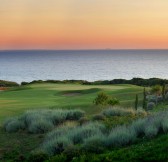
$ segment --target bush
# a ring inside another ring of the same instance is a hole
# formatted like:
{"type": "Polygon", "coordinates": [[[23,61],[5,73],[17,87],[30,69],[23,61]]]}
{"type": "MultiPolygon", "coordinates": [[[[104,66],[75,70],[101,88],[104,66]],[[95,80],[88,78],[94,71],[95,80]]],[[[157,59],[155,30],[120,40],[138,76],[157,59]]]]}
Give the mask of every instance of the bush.
{"type": "Polygon", "coordinates": [[[39,119],[35,121],[28,127],[28,131],[31,133],[37,134],[40,133],[45,133],[53,129],[54,127],[53,123],[52,123],[49,121],[43,119],[39,120],[39,119]]]}
{"type": "Polygon", "coordinates": [[[162,122],[162,126],[164,133],[168,133],[168,118],[164,118],[162,122]]]}
{"type": "Polygon", "coordinates": [[[78,144],[83,142],[86,139],[90,137],[95,135],[96,134],[101,134],[101,132],[104,127],[104,125],[96,123],[88,123],[90,124],[86,124],[80,127],[77,127],[70,131],[69,133],[69,137],[73,142],[74,144],[78,144]]]}
{"type": "Polygon", "coordinates": [[[72,145],[72,141],[65,137],[61,137],[59,138],[54,138],[43,143],[42,147],[40,148],[43,150],[48,154],[52,156],[53,155],[59,154],[63,152],[68,146],[72,145]]]}
{"type": "Polygon", "coordinates": [[[108,105],[115,106],[113,105],[118,105],[119,104],[119,100],[115,98],[113,98],[105,93],[104,92],[100,92],[100,94],[99,92],[97,96],[94,100],[93,103],[96,105],[102,105],[103,106],[108,105]]]}
{"type": "Polygon", "coordinates": [[[113,105],[118,105],[119,104],[119,100],[116,98],[110,98],[108,101],[108,105],[115,106],[113,105]]]}
{"type": "Polygon", "coordinates": [[[17,121],[15,118],[7,119],[9,120],[5,121],[4,126],[5,130],[11,130],[11,126],[15,126],[12,131],[16,132],[17,131],[20,129],[27,129],[29,132],[34,133],[44,133],[49,131],[55,127],[53,126],[57,126],[62,123],[68,120],[77,120],[84,116],[84,112],[80,110],[64,110],[58,109],[56,110],[40,110],[28,111],[26,112],[22,115],[17,118],[17,121]],[[9,126],[10,128],[8,128],[9,126]]]}
{"type": "Polygon", "coordinates": [[[135,115],[135,110],[131,109],[126,109],[118,107],[114,107],[116,108],[110,108],[103,111],[102,114],[108,117],[115,116],[122,116],[135,115]]]}
{"type": "Polygon", "coordinates": [[[20,121],[17,119],[13,118],[12,120],[12,118],[10,119],[9,120],[5,122],[4,127],[5,130],[10,133],[19,131],[20,130],[25,128],[25,127],[24,123],[20,121]]]}
{"type": "Polygon", "coordinates": [[[93,102],[95,105],[103,105],[101,106],[107,105],[109,100],[109,96],[103,92],[99,93],[93,102]]]}
{"type": "Polygon", "coordinates": [[[84,116],[85,112],[81,110],[69,110],[68,112],[67,110],[67,115],[66,120],[78,120],[82,117],[84,116]]]}
{"type": "Polygon", "coordinates": [[[30,155],[28,159],[28,161],[35,162],[42,162],[48,160],[49,156],[45,153],[41,151],[37,152],[35,152],[30,155]]]}
{"type": "Polygon", "coordinates": [[[136,111],[136,115],[141,116],[147,116],[147,112],[146,111],[142,109],[139,109],[136,111]]]}
{"type": "Polygon", "coordinates": [[[104,143],[105,143],[106,138],[105,135],[101,134],[96,134],[98,135],[95,135],[91,137],[86,139],[83,144],[82,146],[83,150],[84,150],[90,153],[90,152],[93,153],[102,153],[104,151],[105,147],[104,143]]]}
{"type": "Polygon", "coordinates": [[[156,136],[158,133],[158,129],[155,125],[151,124],[153,125],[147,125],[145,128],[144,132],[146,136],[151,138],[152,137],[156,136]]]}
{"type": "Polygon", "coordinates": [[[162,87],[159,85],[154,85],[156,86],[152,86],[151,91],[152,94],[160,95],[162,91],[162,87]]]}
{"type": "Polygon", "coordinates": [[[80,148],[74,145],[71,145],[66,148],[65,149],[63,153],[67,158],[69,162],[70,161],[75,157],[77,157],[81,155],[81,151],[80,148]]]}
{"type": "Polygon", "coordinates": [[[131,126],[131,130],[132,129],[136,132],[136,136],[139,137],[143,136],[144,134],[144,132],[147,121],[146,119],[139,119],[135,121],[131,124],[130,128],[131,126]]]}
{"type": "Polygon", "coordinates": [[[155,106],[156,106],[154,102],[149,102],[147,105],[147,110],[153,110],[155,106]]]}
{"type": "Polygon", "coordinates": [[[117,127],[111,131],[106,141],[105,140],[105,145],[108,147],[118,147],[126,145],[132,143],[136,138],[136,132],[132,129],[129,128],[125,126],[119,126],[121,127],[117,127]]]}

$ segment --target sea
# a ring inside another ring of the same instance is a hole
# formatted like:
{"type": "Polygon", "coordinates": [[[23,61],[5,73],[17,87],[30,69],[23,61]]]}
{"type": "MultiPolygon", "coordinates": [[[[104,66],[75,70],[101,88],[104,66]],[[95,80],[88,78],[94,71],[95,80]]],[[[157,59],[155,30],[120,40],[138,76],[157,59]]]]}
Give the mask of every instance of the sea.
{"type": "Polygon", "coordinates": [[[15,51],[9,50],[11,51],[0,51],[0,80],[4,80],[13,81],[20,83],[23,81],[29,82],[35,80],[51,80],[49,79],[58,80],[84,80],[91,81],[102,80],[125,79],[129,79],[137,77],[144,78],[151,78],[155,77],[159,78],[168,79],[168,50],[13,50],[15,51]]]}

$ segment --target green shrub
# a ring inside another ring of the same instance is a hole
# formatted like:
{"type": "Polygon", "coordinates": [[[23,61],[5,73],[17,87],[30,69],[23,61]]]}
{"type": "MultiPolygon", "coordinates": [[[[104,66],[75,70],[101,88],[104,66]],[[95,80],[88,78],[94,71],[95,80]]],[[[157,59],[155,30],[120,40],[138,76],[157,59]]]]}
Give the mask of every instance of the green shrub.
{"type": "Polygon", "coordinates": [[[132,129],[125,126],[119,126],[121,127],[117,127],[111,131],[106,141],[105,140],[105,145],[108,147],[118,147],[126,145],[132,143],[134,140],[135,142],[136,136],[136,132],[132,129]]]}
{"type": "Polygon", "coordinates": [[[137,137],[140,137],[144,135],[144,132],[147,121],[146,119],[139,119],[135,121],[130,125],[131,129],[133,129],[135,132],[137,137]]]}
{"type": "Polygon", "coordinates": [[[18,120],[19,119],[12,118],[14,119],[9,120],[5,123],[4,128],[6,131],[10,133],[19,131],[20,130],[25,128],[25,127],[24,123],[18,120]]]}
{"type": "Polygon", "coordinates": [[[84,112],[80,110],[66,110],[58,109],[56,110],[38,110],[28,111],[26,112],[22,115],[17,118],[17,120],[14,118],[9,119],[5,121],[3,127],[7,130],[11,129],[11,127],[10,125],[15,125],[15,128],[11,131],[17,131],[20,129],[25,129],[29,131],[31,133],[44,133],[49,131],[55,127],[53,126],[57,126],[60,124],[68,120],[77,120],[84,116],[84,112]],[[9,126],[10,128],[8,128],[9,126]],[[10,123],[12,124],[9,124],[10,123]]]}
{"type": "Polygon", "coordinates": [[[110,108],[103,111],[102,114],[108,117],[115,116],[122,116],[135,115],[136,111],[135,113],[135,110],[131,109],[126,109],[118,107],[113,107],[115,108],[110,108]]]}
{"type": "Polygon", "coordinates": [[[66,120],[78,120],[85,115],[85,112],[81,110],[69,110],[68,112],[67,110],[67,115],[66,120]]]}
{"type": "Polygon", "coordinates": [[[149,137],[150,138],[151,138],[157,135],[158,133],[158,128],[154,125],[149,125],[147,126],[146,126],[144,130],[145,136],[149,137]]]}
{"type": "Polygon", "coordinates": [[[147,105],[147,110],[153,110],[155,106],[156,106],[154,102],[149,102],[147,105]]]}
{"type": "Polygon", "coordinates": [[[85,140],[82,146],[82,149],[86,151],[86,152],[95,153],[102,153],[105,149],[105,145],[104,145],[106,138],[106,136],[101,133],[100,133],[98,134],[97,134],[89,138],[85,139],[85,140]]]}
{"type": "Polygon", "coordinates": [[[136,115],[139,116],[147,116],[147,112],[146,111],[142,109],[138,109],[136,112],[136,115]]]}
{"type": "Polygon", "coordinates": [[[162,126],[164,133],[168,133],[168,118],[164,118],[162,121],[162,126]]]}
{"type": "Polygon", "coordinates": [[[113,105],[118,105],[120,103],[118,99],[116,98],[109,98],[108,103],[108,105],[115,106],[113,105]]]}
{"type": "Polygon", "coordinates": [[[37,151],[39,152],[35,152],[31,153],[28,159],[28,161],[33,162],[43,162],[47,160],[48,160],[49,156],[45,153],[41,151],[37,151]]]}
{"type": "Polygon", "coordinates": [[[100,92],[97,96],[93,102],[95,105],[103,105],[103,106],[108,104],[109,98],[109,96],[103,92],[100,92]]]}
{"type": "Polygon", "coordinates": [[[52,123],[49,121],[42,119],[39,120],[39,119],[35,121],[28,127],[28,131],[31,133],[37,134],[40,133],[45,133],[53,129],[54,127],[53,123],[52,123]]]}
{"type": "Polygon", "coordinates": [[[104,126],[102,124],[88,123],[90,124],[86,124],[80,127],[77,127],[70,131],[69,133],[69,137],[73,142],[75,144],[81,143],[86,139],[90,137],[95,135],[96,134],[100,134],[101,132],[101,128],[102,130],[104,126]]]}
{"type": "Polygon", "coordinates": [[[99,92],[97,96],[94,100],[93,103],[96,105],[103,105],[101,106],[109,105],[113,106],[119,104],[119,100],[115,98],[113,98],[105,93],[104,92],[100,92],[100,94],[99,92]]]}
{"type": "Polygon", "coordinates": [[[45,139],[46,141],[52,139],[61,137],[66,135],[66,133],[72,129],[74,128],[72,127],[73,128],[65,126],[60,126],[62,127],[59,127],[55,129],[47,134],[45,139]]]}
{"type": "Polygon", "coordinates": [[[156,86],[152,86],[151,91],[152,94],[159,95],[162,93],[162,87],[159,85],[154,85],[156,86]]]}
{"type": "Polygon", "coordinates": [[[48,160],[44,161],[47,162],[67,162],[68,160],[66,156],[63,154],[59,154],[61,155],[57,155],[52,157],[48,160]]]}
{"type": "Polygon", "coordinates": [[[67,147],[73,144],[72,141],[65,137],[62,137],[58,138],[54,138],[43,143],[43,145],[41,147],[42,150],[48,154],[53,156],[54,155],[62,153],[67,147]]]}
{"type": "Polygon", "coordinates": [[[80,147],[73,145],[69,145],[71,146],[66,147],[63,153],[67,158],[69,162],[70,161],[75,157],[76,157],[80,156],[82,152],[80,148],[80,147]]]}

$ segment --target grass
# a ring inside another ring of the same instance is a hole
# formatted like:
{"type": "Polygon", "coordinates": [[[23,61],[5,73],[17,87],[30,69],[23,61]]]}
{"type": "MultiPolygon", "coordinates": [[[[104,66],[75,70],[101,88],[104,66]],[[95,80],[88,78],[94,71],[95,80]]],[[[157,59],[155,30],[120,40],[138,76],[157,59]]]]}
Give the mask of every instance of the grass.
{"type": "MultiPolygon", "coordinates": [[[[27,110],[33,110],[46,109],[48,108],[52,110],[59,109],[83,109],[86,113],[86,119],[92,120],[92,116],[96,114],[101,115],[102,109],[104,108],[93,105],[93,101],[97,95],[97,93],[103,91],[107,94],[120,100],[121,107],[134,107],[135,95],[138,94],[139,98],[139,106],[141,106],[142,100],[143,87],[131,85],[90,85],[68,84],[34,84],[26,86],[13,88],[6,91],[0,92],[0,126],[6,117],[15,117],[21,114],[27,110]]],[[[0,127],[0,161],[7,161],[10,159],[17,161],[24,161],[20,159],[22,159],[29,155],[31,151],[39,147],[43,143],[45,138],[45,134],[29,134],[28,132],[21,130],[15,133],[7,133],[0,127]]],[[[161,144],[158,141],[158,135],[159,131],[157,128],[157,135],[155,127],[159,128],[156,121],[152,121],[153,125],[142,130],[143,132],[148,138],[141,138],[141,141],[130,146],[124,146],[124,148],[112,148],[115,149],[110,152],[103,148],[103,150],[108,152],[101,155],[96,155],[92,154],[91,156],[87,155],[88,156],[83,155],[75,160],[80,161],[80,159],[92,157],[100,159],[100,161],[110,161],[109,158],[114,159],[113,161],[117,161],[116,159],[121,159],[122,162],[125,159],[131,159],[138,158],[142,155],[143,151],[140,149],[144,149],[141,144],[146,146],[145,150],[149,151],[148,154],[145,152],[145,155],[151,154],[150,153],[150,148],[146,143],[152,143],[151,146],[155,148],[160,154],[166,157],[165,151],[160,148],[155,147],[155,145],[161,148],[161,144]],[[127,149],[129,150],[127,154],[125,153],[127,149]],[[150,138],[155,136],[152,141],[150,138]],[[136,155],[133,157],[134,153],[136,155]]],[[[124,124],[129,125],[135,120],[141,116],[141,111],[139,115],[134,115],[130,114],[125,116],[114,116],[106,117],[106,119],[100,120],[109,130],[120,125],[120,130],[123,126],[123,130],[125,130],[124,124]]],[[[101,145],[104,140],[104,136],[100,132],[100,135],[95,135],[88,138],[82,140],[83,146],[89,150],[95,150],[95,146],[99,146],[101,147],[97,150],[101,152],[102,148],[101,145]],[[101,142],[98,142],[99,138],[101,142]]],[[[73,131],[68,135],[72,141],[63,138],[58,141],[53,141],[54,145],[60,145],[64,141],[62,150],[55,150],[59,152],[63,151],[65,147],[75,141],[77,144],[78,142],[78,138],[85,134],[81,131],[85,131],[85,129],[81,130],[73,131]],[[77,139],[77,143],[75,140],[77,139]]],[[[167,119],[165,119],[161,126],[166,134],[168,130],[167,119]]],[[[115,136],[111,134],[111,139],[109,135],[109,137],[113,144],[113,139],[123,135],[118,129],[117,131],[115,131],[119,134],[115,136]]],[[[80,123],[72,123],[68,124],[64,127],[69,127],[73,128],[78,126],[80,123]]],[[[161,105],[158,105],[155,111],[159,110],[164,110],[166,106],[165,104],[161,105]]],[[[138,123],[135,128],[136,130],[141,132],[138,126],[144,123],[138,123]]],[[[15,119],[13,125],[20,127],[19,123],[15,119]]],[[[162,144],[164,149],[168,148],[161,138],[162,144]]],[[[132,142],[130,138],[125,144],[132,142]]],[[[167,135],[161,135],[162,138],[168,137],[167,135]]],[[[129,132],[123,131],[127,133],[123,136],[127,136],[129,132]]],[[[97,119],[102,118],[100,115],[97,119]]],[[[49,147],[52,143],[48,143],[49,147]]],[[[156,154],[154,149],[153,152],[156,154]]]]}
{"type": "Polygon", "coordinates": [[[119,99],[121,104],[128,107],[133,106],[135,98],[135,94],[139,94],[140,105],[141,104],[143,88],[138,86],[130,85],[90,85],[68,84],[33,84],[31,85],[17,88],[13,88],[7,91],[0,92],[0,123],[7,117],[14,116],[22,113],[26,110],[30,109],[55,108],[67,108],[65,109],[78,108],[83,109],[88,114],[95,114],[100,112],[102,108],[94,106],[93,103],[94,98],[96,97],[98,92],[103,91],[108,94],[119,99]],[[69,96],[63,95],[69,93],[77,93],[80,95],[69,96]]]}

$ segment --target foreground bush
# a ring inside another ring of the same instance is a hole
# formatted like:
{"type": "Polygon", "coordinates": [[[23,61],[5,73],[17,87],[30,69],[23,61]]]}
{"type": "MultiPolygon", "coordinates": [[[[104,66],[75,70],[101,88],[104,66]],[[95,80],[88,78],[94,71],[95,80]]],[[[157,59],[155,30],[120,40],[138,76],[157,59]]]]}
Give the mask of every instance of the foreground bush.
{"type": "Polygon", "coordinates": [[[103,152],[103,150],[110,148],[120,147],[132,144],[133,142],[134,144],[137,139],[144,138],[151,138],[156,136],[160,133],[167,133],[168,129],[167,118],[168,120],[168,111],[165,111],[151,116],[136,120],[132,124],[120,126],[118,126],[109,131],[107,130],[103,124],[95,122],[85,124],[81,126],[67,127],[64,126],[57,129],[48,134],[45,140],[40,149],[41,149],[45,152],[50,155],[54,155],[59,154],[65,151],[67,146],[68,149],[69,148],[73,148],[77,149],[79,154],[79,150],[88,152],[97,153],[103,152]]]}
{"type": "Polygon", "coordinates": [[[6,131],[9,132],[16,132],[21,129],[21,130],[26,129],[28,132],[33,133],[44,133],[49,131],[53,129],[55,125],[56,126],[68,120],[78,120],[82,117],[84,116],[84,112],[80,110],[64,110],[58,109],[56,110],[40,110],[28,111],[26,112],[22,115],[17,118],[12,118],[5,121],[3,126],[6,131]]]}

